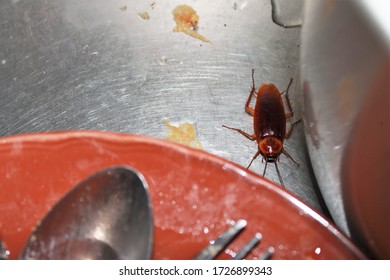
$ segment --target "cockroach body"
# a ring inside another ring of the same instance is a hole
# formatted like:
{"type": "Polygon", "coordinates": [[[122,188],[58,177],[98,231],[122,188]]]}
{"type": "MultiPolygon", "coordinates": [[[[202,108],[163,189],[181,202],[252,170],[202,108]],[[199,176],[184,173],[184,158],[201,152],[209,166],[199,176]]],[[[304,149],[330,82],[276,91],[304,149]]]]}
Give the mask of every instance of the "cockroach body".
{"type": "Polygon", "coordinates": [[[288,131],[286,131],[286,120],[294,116],[294,113],[289,99],[288,92],[293,80],[291,79],[286,90],[281,93],[273,83],[262,84],[256,93],[255,90],[254,75],[254,71],[252,68],[252,87],[249,96],[245,105],[245,111],[253,117],[254,134],[250,134],[240,129],[230,127],[223,125],[226,128],[237,131],[249,139],[258,143],[258,150],[247,167],[248,169],[260,153],[265,161],[265,165],[263,177],[265,174],[268,162],[274,162],[281,185],[284,186],[277,164],[279,157],[282,153],[292,160],[295,164],[299,165],[285,150],[283,146],[284,140],[289,138],[295,125],[302,120],[299,120],[293,123],[288,131]],[[282,97],[282,96],[286,92],[286,100],[288,108],[290,112],[286,114],[282,97]],[[254,110],[250,105],[252,99],[255,94],[257,95],[255,107],[254,110]]]}

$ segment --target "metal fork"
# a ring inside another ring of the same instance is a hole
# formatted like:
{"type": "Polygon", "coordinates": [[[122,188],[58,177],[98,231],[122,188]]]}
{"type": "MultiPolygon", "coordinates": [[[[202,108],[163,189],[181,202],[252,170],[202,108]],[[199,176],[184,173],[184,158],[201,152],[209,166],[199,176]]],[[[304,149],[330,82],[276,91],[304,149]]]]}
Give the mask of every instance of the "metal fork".
{"type": "Polygon", "coordinates": [[[5,245],[1,239],[0,242],[0,260],[7,260],[9,256],[10,253],[9,250],[6,249],[5,245]]]}
{"type": "MultiPolygon", "coordinates": [[[[205,248],[201,250],[199,254],[195,256],[194,260],[209,260],[213,259],[237,237],[241,231],[245,228],[247,224],[246,220],[241,219],[235,223],[227,230],[220,235],[217,239],[210,242],[205,248]]],[[[232,259],[239,260],[245,258],[250,252],[260,241],[262,237],[261,233],[256,233],[254,237],[241,248],[235,255],[232,259]]],[[[273,247],[268,247],[267,251],[260,257],[260,260],[266,260],[270,259],[275,251],[273,247]]]]}

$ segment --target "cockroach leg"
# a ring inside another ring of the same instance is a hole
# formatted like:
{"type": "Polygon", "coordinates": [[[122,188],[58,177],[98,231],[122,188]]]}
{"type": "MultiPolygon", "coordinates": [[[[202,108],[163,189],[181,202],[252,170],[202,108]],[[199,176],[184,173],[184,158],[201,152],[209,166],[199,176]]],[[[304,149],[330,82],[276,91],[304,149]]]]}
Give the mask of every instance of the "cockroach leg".
{"type": "Polygon", "coordinates": [[[289,130],[286,132],[285,139],[289,139],[295,126],[296,125],[302,121],[302,119],[298,119],[300,120],[295,121],[291,126],[289,130]]]}
{"type": "Polygon", "coordinates": [[[229,127],[225,125],[222,125],[222,127],[236,131],[243,135],[247,138],[252,141],[255,141],[256,139],[256,135],[254,134],[252,135],[240,129],[229,127]]]}
{"type": "Polygon", "coordinates": [[[290,159],[298,166],[301,166],[288,154],[289,153],[285,151],[285,148],[284,150],[283,148],[282,153],[285,155],[290,159]]]}
{"type": "Polygon", "coordinates": [[[252,69],[252,87],[248,98],[245,105],[245,110],[249,115],[254,116],[254,109],[251,107],[250,106],[251,101],[253,97],[256,92],[254,78],[254,69],[252,69]]]}
{"type": "Polygon", "coordinates": [[[288,109],[289,109],[289,113],[285,114],[286,119],[288,119],[294,116],[294,111],[293,111],[291,103],[289,97],[289,89],[292,83],[293,79],[291,78],[287,88],[285,91],[281,92],[281,96],[282,95],[285,93],[286,93],[285,97],[288,109]]]}
{"type": "Polygon", "coordinates": [[[261,150],[258,150],[255,155],[254,155],[252,159],[247,167],[248,170],[249,168],[253,162],[258,156],[261,152],[259,151],[261,150]]]}
{"type": "Polygon", "coordinates": [[[293,81],[292,77],[291,79],[290,77],[290,81],[286,90],[283,91],[279,94],[283,95],[285,92],[287,97],[289,93],[289,89],[293,81]]]}
{"type": "Polygon", "coordinates": [[[254,109],[249,106],[246,106],[245,109],[246,113],[247,113],[252,116],[254,116],[254,109]]]}

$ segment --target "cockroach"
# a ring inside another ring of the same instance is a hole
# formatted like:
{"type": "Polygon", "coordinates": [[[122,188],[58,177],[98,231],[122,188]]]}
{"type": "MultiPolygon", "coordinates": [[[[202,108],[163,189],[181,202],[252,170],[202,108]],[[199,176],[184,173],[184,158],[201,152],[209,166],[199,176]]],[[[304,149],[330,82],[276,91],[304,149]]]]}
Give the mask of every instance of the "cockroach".
{"type": "Polygon", "coordinates": [[[238,132],[252,141],[257,141],[258,146],[258,150],[250,162],[247,168],[249,168],[254,160],[261,154],[265,163],[263,174],[265,176],[268,161],[269,162],[274,162],[281,185],[284,187],[283,181],[277,163],[279,157],[282,153],[294,162],[298,167],[299,165],[287,152],[283,146],[284,140],[290,137],[294,128],[301,120],[295,121],[287,132],[286,129],[286,121],[294,116],[294,113],[289,98],[289,89],[293,81],[291,78],[286,90],[280,93],[278,89],[273,83],[263,83],[256,93],[254,77],[254,69],[252,69],[252,87],[248,98],[245,104],[245,110],[249,115],[253,116],[253,122],[254,134],[250,134],[240,129],[222,125],[224,127],[238,132]],[[286,101],[289,112],[286,114],[282,97],[285,92],[286,101]],[[257,95],[254,110],[250,105],[252,99],[255,94],[257,95]]]}

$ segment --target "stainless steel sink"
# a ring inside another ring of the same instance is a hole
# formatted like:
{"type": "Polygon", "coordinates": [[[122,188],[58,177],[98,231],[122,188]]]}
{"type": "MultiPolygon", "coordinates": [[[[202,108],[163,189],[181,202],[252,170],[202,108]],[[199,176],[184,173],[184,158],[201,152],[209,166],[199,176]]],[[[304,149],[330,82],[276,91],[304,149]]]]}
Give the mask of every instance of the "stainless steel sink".
{"type": "MultiPolygon", "coordinates": [[[[282,92],[287,86],[291,77],[294,81],[290,93],[297,120],[302,115],[299,75],[300,28],[283,28],[272,21],[271,1],[267,0],[247,1],[186,1],[200,16],[198,31],[212,42],[206,43],[182,33],[173,33],[175,24],[171,12],[181,1],[114,1],[96,0],[92,1],[60,0],[47,1],[39,0],[28,1],[8,0],[0,2],[0,136],[30,132],[79,129],[108,130],[165,138],[167,129],[162,120],[174,123],[191,122],[196,125],[198,138],[207,151],[247,167],[258,146],[237,133],[222,128],[222,124],[241,128],[252,133],[252,118],[244,112],[244,107],[251,85],[251,68],[255,69],[256,86],[264,82],[273,82],[282,92]],[[148,12],[149,20],[142,19],[138,14],[148,12]]],[[[303,125],[298,125],[290,139],[285,142],[285,149],[301,164],[299,168],[282,154],[279,167],[286,187],[314,207],[320,209],[308,161],[303,125]]],[[[281,20],[291,18],[288,7],[300,5],[301,1],[284,1],[279,7],[281,20]]],[[[279,183],[275,168],[270,165],[266,177],[279,183]]],[[[255,172],[262,174],[264,166],[260,159],[250,167],[255,172]]]]}

